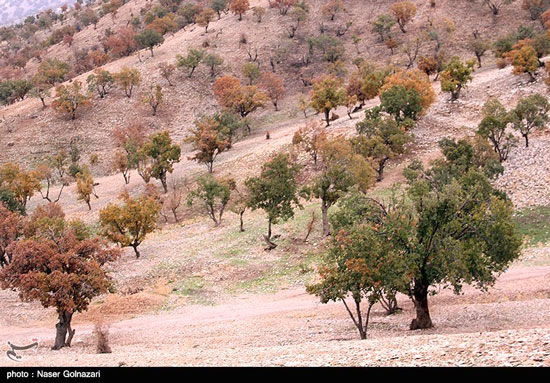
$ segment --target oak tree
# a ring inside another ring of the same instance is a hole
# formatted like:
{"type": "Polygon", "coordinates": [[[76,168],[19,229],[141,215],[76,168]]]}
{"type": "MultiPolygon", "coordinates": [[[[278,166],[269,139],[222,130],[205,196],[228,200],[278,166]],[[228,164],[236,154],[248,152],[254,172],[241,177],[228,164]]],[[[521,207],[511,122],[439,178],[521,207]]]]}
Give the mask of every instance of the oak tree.
{"type": "Polygon", "coordinates": [[[330,126],[330,111],[340,106],[346,104],[346,93],[345,89],[341,87],[341,82],[336,77],[328,75],[317,79],[313,83],[313,88],[310,94],[310,104],[315,110],[324,114],[326,126],[330,126]]]}
{"type": "Polygon", "coordinates": [[[73,228],[65,228],[62,233],[54,238],[39,237],[20,240],[9,246],[12,259],[9,265],[0,271],[1,288],[17,290],[22,301],[39,301],[44,308],[52,307],[56,309],[59,321],[56,325],[56,338],[52,349],[57,350],[63,347],[69,347],[76,331],[70,326],[74,313],[85,311],[94,297],[108,292],[111,287],[111,280],[103,267],[107,262],[114,261],[119,255],[119,250],[108,247],[105,242],[97,238],[79,240],[73,228]]]}
{"type": "Polygon", "coordinates": [[[271,241],[272,233],[272,225],[276,224],[280,221],[285,221],[293,217],[295,207],[301,207],[298,198],[298,186],[296,180],[296,176],[299,170],[298,166],[291,163],[289,156],[280,152],[262,166],[261,175],[247,179],[245,183],[248,189],[250,197],[247,205],[253,210],[262,209],[267,214],[268,222],[268,228],[267,233],[264,238],[268,246],[265,250],[272,250],[278,246],[271,241]]]}
{"type": "Polygon", "coordinates": [[[121,197],[123,204],[119,205],[111,203],[100,211],[99,218],[103,235],[110,240],[118,244],[122,247],[133,247],[137,259],[141,256],[138,247],[145,239],[147,235],[154,231],[160,211],[161,206],[157,199],[146,195],[142,195],[137,197],[132,197],[127,193],[123,193],[121,197]]]}

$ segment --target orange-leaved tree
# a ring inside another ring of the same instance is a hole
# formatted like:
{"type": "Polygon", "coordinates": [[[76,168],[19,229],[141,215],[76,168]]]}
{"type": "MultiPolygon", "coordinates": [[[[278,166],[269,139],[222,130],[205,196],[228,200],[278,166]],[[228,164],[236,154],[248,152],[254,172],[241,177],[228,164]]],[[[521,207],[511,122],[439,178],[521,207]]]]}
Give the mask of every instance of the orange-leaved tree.
{"type": "Polygon", "coordinates": [[[330,114],[331,110],[346,104],[346,92],[344,88],[342,88],[340,80],[331,75],[327,75],[314,80],[313,84],[313,88],[310,94],[310,104],[315,110],[324,114],[326,126],[330,126],[330,114]]]}
{"type": "Polygon", "coordinates": [[[390,8],[402,32],[406,33],[405,27],[407,23],[408,23],[415,17],[417,10],[416,6],[412,2],[408,1],[403,1],[392,4],[391,8],[390,8]]]}
{"type": "Polygon", "coordinates": [[[195,128],[191,128],[191,134],[184,140],[188,143],[191,143],[192,147],[196,152],[194,156],[189,158],[206,165],[209,173],[213,173],[213,164],[217,156],[231,147],[231,139],[220,129],[221,125],[214,117],[206,116],[195,121],[195,128]]]}
{"type": "Polygon", "coordinates": [[[78,110],[91,104],[91,100],[89,96],[82,92],[82,85],[80,81],[74,80],[69,86],[61,85],[56,88],[56,93],[55,98],[52,104],[53,109],[60,113],[67,115],[73,120],[76,119],[77,113],[78,110]]]}
{"type": "Polygon", "coordinates": [[[239,16],[239,21],[242,20],[242,14],[246,13],[246,12],[249,8],[249,0],[231,0],[230,6],[229,7],[230,11],[239,16]]]}
{"type": "Polygon", "coordinates": [[[387,77],[384,84],[380,89],[379,93],[380,95],[392,88],[396,86],[401,86],[408,90],[415,90],[420,95],[422,102],[422,113],[426,111],[436,99],[436,95],[431,83],[431,82],[426,74],[419,70],[415,69],[415,70],[397,72],[387,77]]]}
{"type": "Polygon", "coordinates": [[[224,76],[219,78],[215,81],[213,86],[214,94],[218,102],[221,106],[230,110],[238,114],[242,117],[245,117],[259,108],[264,106],[267,101],[266,95],[260,91],[256,86],[243,86],[237,78],[232,76],[224,76]]]}
{"type": "Polygon", "coordinates": [[[110,240],[118,244],[122,247],[133,247],[137,259],[141,256],[138,247],[145,239],[147,235],[155,229],[159,214],[162,206],[156,198],[145,194],[135,198],[130,196],[127,192],[121,195],[124,204],[120,205],[111,203],[101,210],[99,217],[103,235],[110,240]]]}

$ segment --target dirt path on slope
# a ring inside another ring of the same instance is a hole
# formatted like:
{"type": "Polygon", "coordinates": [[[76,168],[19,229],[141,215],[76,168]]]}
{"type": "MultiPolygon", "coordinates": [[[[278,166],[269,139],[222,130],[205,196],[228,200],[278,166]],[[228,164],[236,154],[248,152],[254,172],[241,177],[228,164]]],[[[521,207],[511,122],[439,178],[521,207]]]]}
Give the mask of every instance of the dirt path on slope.
{"type": "MultiPolygon", "coordinates": [[[[72,348],[54,352],[47,349],[54,336],[53,325],[29,328],[1,326],[0,343],[25,343],[37,337],[42,344],[37,354],[26,353],[23,363],[30,365],[154,365],[199,365],[212,364],[235,365],[245,364],[264,365],[280,365],[292,363],[300,365],[341,364],[413,364],[427,358],[427,363],[441,365],[459,363],[462,357],[447,352],[445,358],[439,359],[426,348],[434,343],[440,352],[443,343],[448,350],[461,350],[470,353],[477,347],[485,347],[479,355],[471,355],[473,364],[481,363],[481,357],[496,363],[550,363],[550,288],[550,267],[515,267],[499,278],[494,288],[485,294],[468,286],[460,297],[446,290],[430,299],[435,328],[429,330],[412,332],[406,329],[413,314],[413,307],[406,297],[400,297],[400,306],[404,309],[402,313],[388,317],[379,306],[374,310],[368,341],[356,342],[357,334],[341,303],[320,304],[316,298],[307,294],[302,287],[287,289],[271,295],[243,295],[216,306],[184,306],[171,311],[116,322],[111,325],[110,336],[113,353],[108,355],[95,355],[91,324],[79,323],[78,314],[75,319],[76,337],[72,348]],[[522,337],[529,338],[528,352],[510,346],[522,337]],[[421,355],[421,359],[413,359],[410,354],[421,355]],[[491,360],[489,352],[499,357],[491,360]],[[503,345],[511,349],[503,352],[503,345]]],[[[4,359],[0,365],[11,365],[4,359]]]]}

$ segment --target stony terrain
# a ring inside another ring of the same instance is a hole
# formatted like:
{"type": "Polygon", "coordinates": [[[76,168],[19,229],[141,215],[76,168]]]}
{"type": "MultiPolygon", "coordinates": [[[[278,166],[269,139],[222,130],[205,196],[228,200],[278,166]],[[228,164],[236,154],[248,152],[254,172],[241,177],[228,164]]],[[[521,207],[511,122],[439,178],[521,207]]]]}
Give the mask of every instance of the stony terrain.
{"type": "MultiPolygon", "coordinates": [[[[166,312],[162,308],[152,314],[116,321],[111,326],[110,331],[113,354],[95,354],[92,326],[78,319],[75,325],[77,332],[74,347],[52,353],[48,348],[52,333],[51,320],[31,320],[29,315],[23,319],[24,325],[3,325],[0,334],[2,342],[25,343],[36,337],[41,343],[37,353],[25,352],[21,365],[76,365],[134,366],[167,365],[197,365],[344,366],[348,365],[373,366],[550,366],[550,289],[550,266],[532,267],[517,265],[503,275],[488,294],[467,288],[464,295],[456,296],[445,290],[431,300],[435,328],[418,332],[408,331],[408,323],[412,316],[412,305],[404,296],[399,299],[403,312],[388,318],[378,306],[374,311],[368,340],[358,341],[356,331],[341,304],[321,305],[300,286],[291,286],[274,294],[248,294],[229,297],[215,306],[187,305],[166,312]]],[[[17,311],[12,297],[2,293],[3,301],[8,303],[11,313],[17,311]]],[[[10,361],[2,360],[0,365],[14,365],[10,361]]]]}
{"type": "MultiPolygon", "coordinates": [[[[19,365],[37,366],[72,365],[138,366],[169,365],[372,366],[550,366],[550,244],[526,242],[522,257],[485,293],[468,286],[461,296],[439,287],[430,301],[435,328],[424,331],[407,330],[414,313],[411,302],[404,296],[398,297],[402,312],[389,317],[376,305],[367,340],[361,342],[341,303],[320,304],[316,298],[305,293],[305,285],[316,277],[316,268],[325,246],[317,224],[308,242],[303,241],[306,223],[320,204],[308,202],[292,221],[274,227],[280,246],[273,252],[265,253],[261,239],[267,223],[262,212],[246,212],[245,219],[246,233],[238,233],[236,216],[228,211],[221,226],[213,228],[211,221],[185,210],[181,224],[159,224],[159,228],[142,244],[142,259],[136,260],[130,250],[109,267],[117,293],[96,298],[87,312],[75,314],[73,327],[78,331],[72,348],[53,352],[49,350],[54,335],[55,311],[33,303],[22,303],[13,291],[0,291],[0,343],[29,344],[34,338],[40,341],[38,352],[26,351],[19,365]],[[111,354],[96,355],[93,328],[98,319],[110,325],[111,354]]],[[[164,86],[170,102],[161,108],[158,117],[151,117],[135,99],[127,100],[117,90],[73,121],[63,120],[49,109],[41,110],[38,100],[28,99],[2,109],[0,124],[0,162],[16,159],[31,164],[75,136],[83,139],[85,154],[98,153],[102,162],[95,170],[98,199],[92,199],[92,212],[76,196],[74,184],[68,187],[60,202],[69,218],[77,217],[96,227],[99,209],[116,199],[124,187],[122,175],[110,173],[113,128],[139,120],[152,130],[168,129],[177,142],[181,142],[195,118],[215,109],[209,76],[199,73],[193,82],[180,73],[175,87],[164,86]]],[[[541,75],[534,84],[512,74],[510,68],[498,69],[490,56],[485,65],[474,73],[474,79],[457,102],[450,103],[434,81],[438,99],[413,130],[415,140],[409,153],[390,162],[385,179],[372,190],[373,195],[383,195],[392,185],[403,181],[401,169],[415,157],[427,163],[439,155],[437,144],[444,137],[462,138],[472,136],[480,120],[481,107],[489,96],[497,96],[509,109],[524,95],[547,92],[541,75]]],[[[147,84],[161,81],[156,65],[207,40],[226,58],[224,72],[240,75],[239,67],[246,59],[246,47],[237,43],[238,36],[246,31],[250,46],[259,48],[261,65],[267,66],[268,47],[281,21],[272,12],[260,25],[248,14],[240,24],[234,15],[225,15],[205,32],[203,28],[193,27],[166,37],[166,41],[151,58],[147,52],[121,59],[104,66],[113,72],[125,65],[137,66],[146,76],[147,84]]],[[[255,115],[253,132],[217,158],[215,175],[231,175],[239,181],[257,173],[266,157],[290,145],[294,132],[306,122],[295,106],[298,95],[308,92],[292,73],[284,78],[288,92],[279,112],[264,110],[255,115]]],[[[505,164],[505,172],[495,183],[507,192],[518,209],[550,206],[550,134],[536,133],[529,148],[516,147],[505,164]]],[[[540,29],[514,4],[495,21],[483,10],[468,22],[457,23],[456,51],[465,57],[464,43],[474,22],[483,33],[503,33],[525,23],[540,29]]],[[[116,19],[103,18],[95,31],[91,25],[75,35],[75,46],[92,45],[101,31],[125,23],[144,1],[137,0],[123,6],[116,19]]],[[[365,11],[353,1],[349,9],[357,28],[367,30],[370,20],[387,7],[388,1],[376,1],[365,11]]],[[[435,11],[444,17],[453,14],[456,20],[469,20],[470,2],[445,2],[435,11]]],[[[182,159],[171,176],[192,178],[206,170],[188,159],[189,147],[183,146],[182,159]]],[[[332,124],[331,133],[351,134],[362,113],[347,118],[344,108],[335,111],[342,117],[332,124]]],[[[383,57],[386,49],[367,33],[358,47],[363,54],[373,58],[383,57]]],[[[60,44],[49,48],[48,57],[70,55],[68,48],[60,44]]],[[[128,189],[132,193],[143,189],[143,181],[134,171],[128,189]]],[[[418,20],[426,20],[429,2],[415,1],[420,7],[418,20]]],[[[43,202],[37,195],[29,202],[30,211],[43,202]]],[[[17,365],[1,355],[0,366],[17,365]]],[[[319,28],[315,23],[307,23],[308,32],[319,28]]],[[[38,63],[30,62],[25,69],[31,72],[38,63]]],[[[325,70],[317,63],[311,71],[325,70]]],[[[308,119],[319,120],[310,111],[308,119]]],[[[348,51],[356,50],[348,40],[348,51]]],[[[263,0],[250,3],[267,5],[263,0]]]]}
{"type": "MultiPolygon", "coordinates": [[[[0,292],[8,310],[3,310],[1,340],[24,343],[33,338],[40,338],[41,346],[37,354],[26,353],[23,363],[30,365],[387,365],[550,365],[550,304],[550,249],[542,244],[525,250],[522,258],[486,294],[467,287],[463,295],[456,296],[446,290],[431,298],[435,329],[419,332],[408,331],[408,324],[413,314],[412,304],[404,297],[399,297],[403,313],[388,318],[377,306],[367,341],[358,341],[356,331],[341,304],[322,305],[304,291],[304,283],[314,277],[315,260],[309,256],[323,248],[315,237],[309,245],[292,242],[303,235],[303,225],[291,221],[275,230],[283,234],[283,245],[266,255],[258,241],[265,224],[262,214],[247,214],[247,224],[250,228],[244,236],[237,236],[230,216],[220,228],[212,229],[210,222],[190,218],[181,225],[167,226],[143,244],[143,259],[135,260],[129,252],[111,267],[120,292],[112,297],[97,299],[88,312],[74,317],[78,334],[73,348],[54,353],[47,350],[53,334],[54,311],[41,309],[37,303],[20,303],[14,293],[0,292]],[[111,324],[112,355],[97,355],[94,351],[93,324],[98,317],[111,324]],[[207,247],[201,242],[205,236],[210,238],[207,247]],[[143,291],[132,293],[136,286],[145,287],[143,291]],[[306,271],[292,271],[302,264],[306,271]]],[[[443,96],[414,131],[416,151],[424,160],[437,157],[436,142],[446,136],[462,137],[472,133],[477,109],[491,79],[499,78],[495,88],[518,80],[510,72],[488,69],[479,72],[460,103],[449,104],[443,96]],[[445,115],[464,120],[463,127],[450,125],[445,115]]],[[[538,152],[532,170],[540,166],[546,175],[544,159],[547,136],[538,135],[528,150],[518,147],[512,154],[500,183],[510,192],[515,203],[521,206],[545,203],[545,182],[519,165],[538,152]],[[521,176],[524,183],[510,181],[521,176]]],[[[297,125],[289,123],[274,128],[269,142],[259,133],[236,144],[235,150],[220,156],[220,172],[242,176],[234,167],[244,159],[260,158],[289,143],[297,125]]],[[[90,213],[77,201],[71,188],[61,201],[70,215],[77,215],[93,222],[100,207],[121,191],[121,175],[99,178],[98,193],[101,197],[90,213]]],[[[386,179],[374,189],[374,193],[402,180],[400,170],[409,159],[392,165],[386,179]]],[[[201,171],[199,167],[188,160],[176,166],[175,175],[201,171]]],[[[336,132],[351,132],[353,122],[343,118],[331,128],[336,132]]],[[[307,210],[319,208],[314,204],[294,220],[301,221],[307,217],[307,210]]],[[[131,188],[139,188],[139,178],[135,174],[131,188]]],[[[513,96],[504,100],[513,103],[513,96]]]]}

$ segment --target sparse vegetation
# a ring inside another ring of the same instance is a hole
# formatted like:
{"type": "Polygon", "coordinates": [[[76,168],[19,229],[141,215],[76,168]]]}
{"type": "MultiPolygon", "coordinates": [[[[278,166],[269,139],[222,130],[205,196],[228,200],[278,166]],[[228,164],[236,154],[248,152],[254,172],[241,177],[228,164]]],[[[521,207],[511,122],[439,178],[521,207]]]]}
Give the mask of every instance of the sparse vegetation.
{"type": "MultiPolygon", "coordinates": [[[[255,364],[413,364],[427,365],[498,364],[545,365],[544,325],[548,322],[544,278],[549,262],[548,126],[550,71],[550,0],[380,1],[365,3],[349,0],[273,0],[251,3],[247,0],[76,0],[65,5],[49,0],[51,7],[0,28],[0,283],[3,308],[0,317],[17,343],[30,331],[49,342],[41,326],[50,316],[37,303],[58,313],[54,350],[78,344],[54,357],[43,346],[25,357],[30,365],[75,360],[86,366],[110,354],[121,365],[160,361],[173,364],[247,363],[253,351],[255,364]],[[384,339],[384,347],[361,347],[353,342],[342,349],[340,340],[351,340],[358,333],[360,338],[384,339]],[[414,317],[410,329],[436,328],[406,338],[403,325],[414,317]],[[73,322],[91,330],[74,339],[73,322]],[[342,312],[333,318],[335,307],[318,303],[343,302],[342,312]],[[442,353],[418,346],[427,340],[442,353]],[[404,349],[419,350],[412,363],[404,349]],[[120,331],[131,315],[131,331],[120,331]],[[347,326],[341,320],[347,312],[351,319],[347,326]],[[184,305],[216,305],[209,309],[184,305]],[[202,348],[206,336],[213,344],[202,348]]],[[[0,14],[1,21],[16,2],[8,0],[0,14]]]]}

